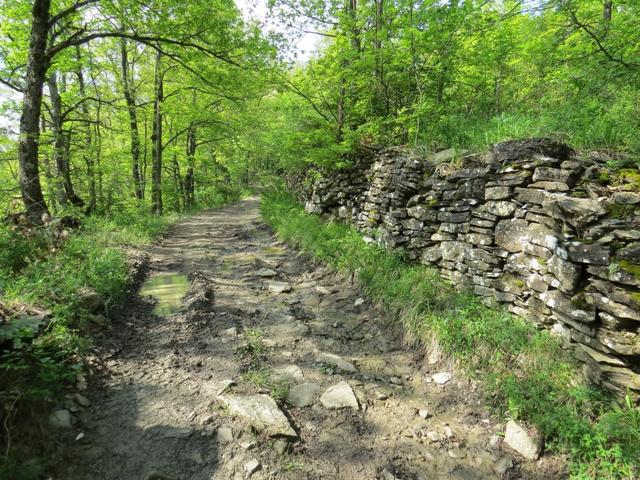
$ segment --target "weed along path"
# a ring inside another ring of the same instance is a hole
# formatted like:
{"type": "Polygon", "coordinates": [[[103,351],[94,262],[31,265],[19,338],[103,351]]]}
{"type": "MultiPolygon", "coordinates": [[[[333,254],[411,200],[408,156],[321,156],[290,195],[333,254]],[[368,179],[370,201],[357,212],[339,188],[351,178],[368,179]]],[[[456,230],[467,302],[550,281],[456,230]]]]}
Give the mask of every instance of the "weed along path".
{"type": "MultiPolygon", "coordinates": [[[[552,456],[530,461],[503,443],[504,424],[491,417],[483,407],[477,386],[435,356],[404,348],[401,333],[348,282],[277,241],[260,219],[258,198],[251,198],[226,207],[201,213],[179,223],[150,251],[151,267],[143,293],[161,297],[159,301],[148,295],[131,298],[98,342],[100,371],[90,380],[85,406],[77,406],[72,430],[60,430],[67,444],[63,470],[53,478],[77,480],[244,479],[433,479],[564,478],[562,462],[552,456]],[[176,300],[186,291],[179,308],[174,308],[176,300]]],[[[520,432],[521,442],[531,441],[526,432],[520,432]]]]}

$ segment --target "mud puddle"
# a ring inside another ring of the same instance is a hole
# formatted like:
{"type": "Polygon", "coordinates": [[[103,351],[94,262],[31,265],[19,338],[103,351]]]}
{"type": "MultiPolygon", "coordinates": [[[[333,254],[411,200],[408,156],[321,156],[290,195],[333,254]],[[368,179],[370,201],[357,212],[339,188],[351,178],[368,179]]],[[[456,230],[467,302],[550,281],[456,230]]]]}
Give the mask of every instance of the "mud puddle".
{"type": "Polygon", "coordinates": [[[158,273],[152,276],[147,279],[141,288],[139,294],[142,296],[151,296],[156,299],[157,303],[153,310],[153,314],[163,317],[167,317],[175,314],[179,312],[181,308],[180,301],[185,295],[189,288],[189,281],[185,275],[175,272],[158,273]]]}

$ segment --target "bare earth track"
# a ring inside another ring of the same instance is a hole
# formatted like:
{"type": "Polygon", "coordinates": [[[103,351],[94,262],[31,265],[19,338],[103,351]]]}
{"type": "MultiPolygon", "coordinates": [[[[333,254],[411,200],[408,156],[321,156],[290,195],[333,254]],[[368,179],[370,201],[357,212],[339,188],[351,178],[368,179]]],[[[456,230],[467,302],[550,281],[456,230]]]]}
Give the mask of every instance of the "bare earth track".
{"type": "Polygon", "coordinates": [[[561,459],[546,456],[537,462],[526,461],[500,443],[504,426],[483,409],[477,386],[444,364],[402,346],[402,334],[373,306],[361,300],[357,287],[281,244],[260,220],[257,197],[223,208],[204,212],[178,223],[156,246],[150,248],[151,274],[172,271],[188,274],[193,283],[182,311],[167,318],[154,316],[151,298],[133,297],[112,322],[111,327],[97,342],[102,371],[91,379],[88,396],[92,404],[74,416],[74,428],[62,438],[66,452],[62,470],[52,478],[69,480],[252,479],[426,479],[564,478],[561,459]],[[310,406],[295,408],[283,400],[278,404],[299,438],[280,439],[235,413],[219,397],[227,379],[236,382],[223,392],[225,399],[270,392],[252,384],[244,374],[248,361],[238,353],[256,331],[261,333],[263,370],[288,379],[291,387],[301,383],[317,383],[317,393],[310,406]],[[345,380],[357,398],[357,408],[329,409],[319,400],[324,391],[345,380]],[[430,376],[441,372],[453,373],[451,380],[440,386],[430,376]],[[291,292],[276,293],[280,283],[291,285],[291,292]],[[340,356],[333,364],[327,353],[340,356]]]}

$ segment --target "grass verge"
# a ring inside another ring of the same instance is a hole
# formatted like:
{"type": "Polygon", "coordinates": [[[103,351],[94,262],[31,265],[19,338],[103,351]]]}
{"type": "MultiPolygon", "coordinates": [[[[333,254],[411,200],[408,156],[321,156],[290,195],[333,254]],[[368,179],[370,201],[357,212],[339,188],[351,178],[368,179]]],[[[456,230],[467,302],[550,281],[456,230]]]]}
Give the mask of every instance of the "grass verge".
{"type": "Polygon", "coordinates": [[[439,277],[434,269],[409,264],[399,256],[373,244],[367,244],[354,229],[341,223],[323,222],[319,217],[307,214],[291,195],[278,188],[263,195],[261,207],[263,217],[282,239],[295,245],[315,258],[341,271],[355,273],[367,295],[396,317],[415,338],[426,343],[435,338],[446,353],[454,357],[470,375],[484,380],[488,404],[500,414],[534,424],[545,435],[547,449],[570,456],[571,477],[575,479],[605,479],[630,480],[640,478],[640,411],[629,399],[621,404],[601,391],[585,384],[577,363],[554,336],[504,311],[487,307],[471,294],[457,291],[439,277]]]}

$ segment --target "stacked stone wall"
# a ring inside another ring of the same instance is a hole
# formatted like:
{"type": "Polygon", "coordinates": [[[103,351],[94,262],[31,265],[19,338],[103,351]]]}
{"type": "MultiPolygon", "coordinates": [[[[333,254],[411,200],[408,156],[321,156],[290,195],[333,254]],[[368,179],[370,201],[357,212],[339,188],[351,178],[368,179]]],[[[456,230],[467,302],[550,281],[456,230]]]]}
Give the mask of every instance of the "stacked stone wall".
{"type": "Polygon", "coordinates": [[[598,162],[580,158],[566,145],[545,138],[498,143],[489,153],[458,158],[449,152],[440,153],[426,160],[408,149],[392,148],[380,151],[373,160],[316,180],[310,188],[299,190],[308,212],[336,216],[354,225],[371,241],[380,241],[391,249],[403,249],[411,259],[438,268],[442,276],[457,286],[471,289],[488,303],[502,303],[512,312],[550,330],[565,339],[583,363],[585,373],[592,381],[623,393],[628,388],[640,393],[640,199],[637,170],[612,185],[598,162]]]}

